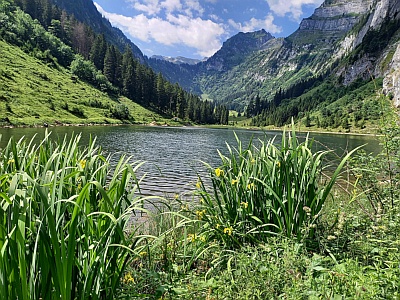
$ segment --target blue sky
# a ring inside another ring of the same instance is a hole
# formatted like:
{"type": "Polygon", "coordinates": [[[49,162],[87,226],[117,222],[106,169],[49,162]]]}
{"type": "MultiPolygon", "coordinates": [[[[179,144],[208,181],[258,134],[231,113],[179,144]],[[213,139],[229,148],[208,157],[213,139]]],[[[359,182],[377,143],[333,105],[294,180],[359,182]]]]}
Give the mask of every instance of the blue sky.
{"type": "Polygon", "coordinates": [[[321,5],[324,0],[287,0],[283,1],[277,0],[93,0],[97,8],[115,27],[120,28],[142,51],[146,56],[161,55],[174,57],[181,56],[192,58],[200,58],[209,57],[219,50],[223,42],[239,32],[249,32],[264,29],[277,37],[286,37],[296,30],[302,18],[309,17],[317,7],[321,5]]]}

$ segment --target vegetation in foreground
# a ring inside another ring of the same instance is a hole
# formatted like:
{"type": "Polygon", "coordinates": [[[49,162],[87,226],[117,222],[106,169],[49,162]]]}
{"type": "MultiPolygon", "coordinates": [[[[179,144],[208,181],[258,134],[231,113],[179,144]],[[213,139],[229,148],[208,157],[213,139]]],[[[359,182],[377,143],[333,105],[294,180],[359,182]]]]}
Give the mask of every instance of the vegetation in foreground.
{"type": "Polygon", "coordinates": [[[37,146],[23,140],[18,142],[11,140],[6,148],[1,150],[0,194],[1,204],[0,223],[0,294],[2,299],[144,299],[344,299],[397,299],[400,295],[400,241],[399,236],[400,224],[398,175],[394,172],[399,166],[398,153],[400,148],[396,139],[398,127],[387,120],[382,154],[375,157],[362,153],[350,158],[350,153],[341,159],[336,170],[327,178],[324,169],[327,151],[314,152],[309,141],[299,142],[294,132],[284,135],[280,144],[262,141],[243,147],[238,140],[237,148],[230,147],[230,156],[221,156],[221,165],[216,168],[209,166],[210,178],[200,178],[190,199],[178,195],[169,200],[143,198],[136,193],[139,181],[134,175],[139,164],[123,157],[111,168],[110,157],[105,158],[93,142],[82,148],[78,146],[79,137],[54,143],[47,137],[37,146]],[[144,200],[158,205],[143,219],[132,218],[132,214],[142,209],[144,200]],[[348,163],[355,180],[337,186],[340,173],[348,163]]]}

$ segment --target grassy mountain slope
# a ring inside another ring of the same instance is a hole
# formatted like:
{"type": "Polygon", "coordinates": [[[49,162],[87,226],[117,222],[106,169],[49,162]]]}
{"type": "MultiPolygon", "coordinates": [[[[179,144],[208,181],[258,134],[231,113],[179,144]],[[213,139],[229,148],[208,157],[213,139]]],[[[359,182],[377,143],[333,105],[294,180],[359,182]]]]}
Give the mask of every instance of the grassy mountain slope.
{"type": "Polygon", "coordinates": [[[20,48],[8,44],[0,40],[0,125],[43,125],[44,122],[49,124],[70,123],[76,124],[103,123],[119,124],[124,122],[139,123],[147,123],[155,120],[162,122],[167,121],[160,116],[123,97],[119,98],[113,98],[90,85],[73,78],[68,70],[61,68],[56,69],[48,66],[41,61],[24,53],[20,48]],[[117,118],[118,112],[127,113],[126,108],[129,112],[128,120],[122,121],[117,118]]]}

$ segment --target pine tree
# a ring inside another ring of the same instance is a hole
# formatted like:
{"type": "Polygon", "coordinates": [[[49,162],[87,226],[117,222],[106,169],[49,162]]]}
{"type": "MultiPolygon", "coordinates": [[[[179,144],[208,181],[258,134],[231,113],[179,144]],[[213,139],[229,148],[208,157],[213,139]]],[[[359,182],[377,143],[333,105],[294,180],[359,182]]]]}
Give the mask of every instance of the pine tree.
{"type": "Polygon", "coordinates": [[[104,66],[103,73],[106,77],[112,84],[116,84],[116,73],[117,61],[115,47],[112,45],[107,47],[107,49],[104,60],[104,66]]]}
{"type": "Polygon", "coordinates": [[[125,95],[132,100],[135,100],[137,95],[136,96],[135,83],[135,68],[133,62],[134,61],[128,61],[127,64],[123,78],[123,91],[124,95],[125,95]]]}
{"type": "Polygon", "coordinates": [[[107,49],[107,45],[105,39],[104,34],[99,34],[101,35],[97,35],[93,43],[90,53],[90,59],[94,64],[98,70],[102,70],[104,69],[104,65],[105,57],[107,49]]]}

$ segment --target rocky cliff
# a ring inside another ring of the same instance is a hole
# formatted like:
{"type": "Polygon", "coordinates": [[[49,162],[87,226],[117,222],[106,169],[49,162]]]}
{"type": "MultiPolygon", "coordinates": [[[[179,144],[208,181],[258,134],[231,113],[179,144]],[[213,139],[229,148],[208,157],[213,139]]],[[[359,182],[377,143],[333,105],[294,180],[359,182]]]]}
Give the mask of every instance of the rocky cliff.
{"type": "Polygon", "coordinates": [[[338,70],[338,75],[343,77],[343,81],[346,85],[361,77],[366,78],[373,76],[376,77],[384,77],[393,72],[393,66],[397,66],[397,61],[392,62],[391,59],[396,59],[395,53],[400,36],[398,32],[400,28],[400,2],[397,0],[382,0],[380,1],[375,1],[366,20],[363,25],[359,30],[350,34],[343,40],[339,46],[341,50],[346,49],[342,54],[348,54],[350,57],[350,63],[338,70]]]}
{"type": "Polygon", "coordinates": [[[262,30],[254,32],[246,33],[241,32],[224,42],[222,48],[218,51],[210,58],[205,62],[204,61],[203,65],[207,70],[226,71],[232,68],[232,67],[240,64],[251,54],[266,47],[266,43],[274,38],[271,34],[262,29],[262,30]]]}
{"type": "Polygon", "coordinates": [[[393,100],[393,102],[396,107],[400,107],[400,44],[398,44],[395,52],[391,61],[387,72],[383,82],[383,89],[384,93],[390,96],[393,100]]]}
{"type": "Polygon", "coordinates": [[[325,1],[325,3],[315,10],[314,14],[309,18],[303,20],[299,27],[299,31],[308,30],[320,30],[325,31],[346,32],[352,29],[360,20],[364,15],[368,13],[373,3],[373,0],[356,0],[350,1],[338,0],[336,1],[325,1]]]}

